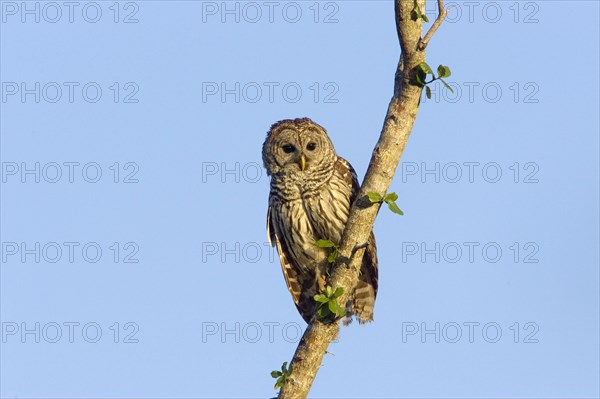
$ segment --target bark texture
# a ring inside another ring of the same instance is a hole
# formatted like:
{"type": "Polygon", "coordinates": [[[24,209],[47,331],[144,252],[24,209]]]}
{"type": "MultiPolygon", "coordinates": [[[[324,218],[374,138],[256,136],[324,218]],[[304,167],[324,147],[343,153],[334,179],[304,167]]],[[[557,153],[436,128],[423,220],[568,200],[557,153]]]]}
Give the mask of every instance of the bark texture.
{"type": "MultiPolygon", "coordinates": [[[[348,293],[352,291],[357,282],[365,243],[367,242],[379,209],[380,204],[370,204],[366,192],[387,193],[389,187],[412,129],[417,114],[422,88],[415,81],[415,67],[425,60],[425,46],[445,16],[442,0],[438,0],[440,14],[427,35],[427,40],[424,44],[421,40],[423,20],[412,21],[411,14],[414,8],[414,0],[395,0],[395,14],[397,31],[401,49],[401,54],[395,76],[393,97],[390,102],[379,139],[374,149],[360,192],[351,209],[349,217],[339,249],[339,254],[328,282],[334,289],[341,286],[345,293],[337,300],[340,305],[346,303],[348,293]]],[[[313,318],[303,335],[292,360],[293,371],[286,384],[279,392],[279,398],[288,399],[301,399],[307,397],[330,342],[336,339],[340,329],[339,322],[325,324],[313,318]]],[[[418,0],[419,8],[425,11],[425,0],[418,0]]]]}

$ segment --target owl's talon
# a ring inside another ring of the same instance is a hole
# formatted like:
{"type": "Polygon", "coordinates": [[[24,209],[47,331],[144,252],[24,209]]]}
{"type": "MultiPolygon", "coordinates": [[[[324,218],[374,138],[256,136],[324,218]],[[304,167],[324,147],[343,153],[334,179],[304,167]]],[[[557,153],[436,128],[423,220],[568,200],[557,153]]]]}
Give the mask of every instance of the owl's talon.
{"type": "Polygon", "coordinates": [[[359,245],[357,244],[353,249],[351,254],[350,259],[354,259],[353,258],[356,252],[360,249],[365,249],[368,247],[369,243],[367,242],[364,243],[359,245]]]}
{"type": "MultiPolygon", "coordinates": [[[[317,287],[318,285],[319,292],[324,292],[326,288],[326,286],[327,278],[323,275],[321,275],[317,280],[317,287]]],[[[328,272],[327,273],[328,275],[328,272]]]]}

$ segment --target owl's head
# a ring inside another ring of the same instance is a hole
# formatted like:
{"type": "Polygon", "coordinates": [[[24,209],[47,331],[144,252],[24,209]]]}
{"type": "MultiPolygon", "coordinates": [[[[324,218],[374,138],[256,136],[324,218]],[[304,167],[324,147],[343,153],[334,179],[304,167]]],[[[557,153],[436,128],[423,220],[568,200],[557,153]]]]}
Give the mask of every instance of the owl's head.
{"type": "Polygon", "coordinates": [[[262,153],[264,165],[269,175],[281,173],[297,173],[308,174],[333,164],[337,156],[333,146],[324,128],[308,118],[282,120],[272,125],[265,140],[262,153]]]}

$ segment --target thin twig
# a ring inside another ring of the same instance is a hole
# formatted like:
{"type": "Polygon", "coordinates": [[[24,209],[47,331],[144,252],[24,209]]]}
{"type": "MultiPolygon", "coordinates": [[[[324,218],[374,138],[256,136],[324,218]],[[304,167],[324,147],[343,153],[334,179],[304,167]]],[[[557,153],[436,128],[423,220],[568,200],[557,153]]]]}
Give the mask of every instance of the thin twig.
{"type": "Polygon", "coordinates": [[[435,20],[433,24],[428,31],[423,39],[421,39],[418,45],[418,50],[421,51],[425,50],[429,42],[434,34],[442,23],[446,16],[448,11],[444,8],[444,4],[443,0],[438,0],[438,7],[439,11],[437,19],[435,20]]]}

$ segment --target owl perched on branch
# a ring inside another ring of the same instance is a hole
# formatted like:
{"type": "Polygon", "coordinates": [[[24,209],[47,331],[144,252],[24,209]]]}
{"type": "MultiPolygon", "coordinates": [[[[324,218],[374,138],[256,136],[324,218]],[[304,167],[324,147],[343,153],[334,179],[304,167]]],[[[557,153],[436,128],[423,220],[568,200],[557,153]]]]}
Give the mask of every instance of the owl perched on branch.
{"type": "MultiPolygon", "coordinates": [[[[268,234],[271,245],[276,245],[286,283],[297,309],[306,322],[310,321],[317,307],[314,295],[324,290],[330,266],[328,259],[331,249],[318,247],[314,244],[319,240],[329,240],[339,245],[348,218],[350,207],[360,189],[354,169],[346,160],[338,156],[324,128],[307,118],[283,120],[271,125],[262,149],[263,162],[271,179],[267,223],[268,234]]],[[[356,315],[361,323],[372,321],[378,283],[378,267],[374,234],[371,233],[364,255],[358,283],[346,306],[346,321],[351,320],[351,315],[356,315]]]]}

